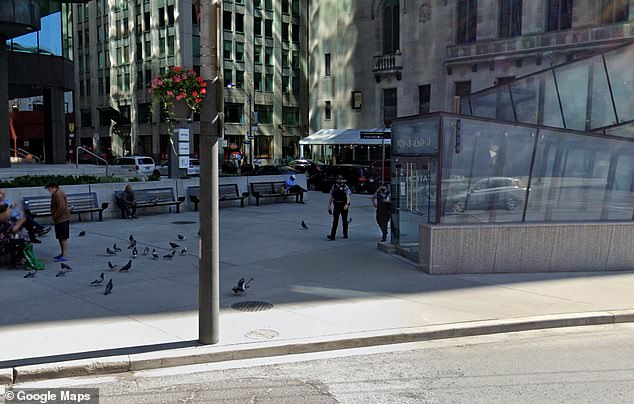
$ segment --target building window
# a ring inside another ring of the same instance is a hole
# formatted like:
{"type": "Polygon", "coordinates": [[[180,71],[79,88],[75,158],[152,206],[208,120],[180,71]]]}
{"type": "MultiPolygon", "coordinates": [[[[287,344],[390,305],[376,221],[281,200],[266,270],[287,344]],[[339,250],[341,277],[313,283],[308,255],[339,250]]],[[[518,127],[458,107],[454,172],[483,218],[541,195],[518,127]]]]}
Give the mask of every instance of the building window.
{"type": "Polygon", "coordinates": [[[361,109],[363,104],[363,95],[362,91],[352,91],[351,96],[351,105],[352,109],[361,109]]]}
{"type": "Polygon", "coordinates": [[[232,29],[232,12],[230,11],[224,11],[223,14],[223,29],[227,31],[231,31],[232,29]]]}
{"type": "Polygon", "coordinates": [[[165,9],[162,7],[158,9],[158,26],[161,28],[165,27],[165,9]]]}
{"type": "Polygon", "coordinates": [[[386,0],[383,11],[383,54],[394,54],[399,49],[400,35],[400,25],[399,0],[386,0]]]}
{"type": "Polygon", "coordinates": [[[299,124],[299,108],[295,107],[283,107],[283,112],[282,121],[283,125],[294,126],[300,125],[299,124]]]}
{"type": "Polygon", "coordinates": [[[292,24],[292,41],[295,42],[300,42],[300,26],[297,24],[292,24]]]}
{"type": "Polygon", "coordinates": [[[272,6],[273,1],[271,0],[265,0],[265,10],[269,11],[273,11],[273,4],[272,6]]]}
{"type": "Polygon", "coordinates": [[[149,31],[151,27],[151,16],[150,12],[145,12],[144,15],[144,29],[145,31],[149,31]]]}
{"type": "Polygon", "coordinates": [[[139,105],[138,103],[138,108],[137,119],[138,123],[150,123],[151,119],[152,112],[151,103],[140,103],[139,105]]]}
{"type": "Polygon", "coordinates": [[[226,123],[243,123],[243,105],[236,103],[225,103],[225,110],[224,119],[226,123]]]}
{"type": "Polygon", "coordinates": [[[82,109],[80,114],[81,116],[81,123],[82,127],[86,128],[92,126],[92,121],[91,110],[89,109],[82,109]]]}
{"type": "Polygon", "coordinates": [[[266,74],[265,77],[265,87],[264,91],[267,92],[272,92],[273,90],[273,74],[266,74]]]}
{"type": "Polygon", "coordinates": [[[285,14],[289,14],[290,9],[289,5],[289,1],[291,0],[282,0],[282,13],[285,14]]]}
{"type": "Polygon", "coordinates": [[[233,70],[231,69],[225,69],[224,72],[224,79],[225,83],[233,83],[233,70]]]}
{"type": "Polygon", "coordinates": [[[238,42],[236,42],[235,47],[235,60],[239,62],[243,62],[244,60],[244,43],[238,42]]]}
{"type": "Polygon", "coordinates": [[[255,136],[255,148],[254,152],[256,157],[261,158],[271,158],[273,153],[272,154],[273,144],[273,137],[271,136],[257,135],[259,136],[255,136]]]}
{"type": "Polygon", "coordinates": [[[457,81],[459,82],[455,82],[455,88],[454,95],[459,97],[463,97],[471,94],[471,81],[457,81]]]}
{"type": "Polygon", "coordinates": [[[265,64],[271,66],[273,65],[273,48],[271,47],[265,47],[265,64]]]}
{"type": "Polygon", "coordinates": [[[144,84],[145,88],[151,88],[152,74],[151,70],[147,69],[146,71],[145,69],[145,82],[144,84]]]}
{"type": "Polygon", "coordinates": [[[291,79],[291,88],[292,94],[297,95],[299,95],[300,91],[300,75],[299,70],[294,70],[293,72],[293,76],[291,79]]]}
{"type": "Polygon", "coordinates": [[[253,27],[254,35],[257,36],[262,36],[262,19],[259,17],[254,17],[254,29],[253,27]]]}
{"type": "Polygon", "coordinates": [[[332,118],[332,108],[331,101],[325,101],[325,120],[331,120],[332,118]]]}
{"type": "Polygon", "coordinates": [[[299,0],[292,0],[291,6],[293,15],[298,16],[299,14],[299,0]]]}
{"type": "Polygon", "coordinates": [[[609,24],[626,21],[629,19],[629,0],[599,0],[599,8],[600,24],[609,24]]]}
{"type": "Polygon", "coordinates": [[[457,19],[457,43],[468,43],[476,41],[477,16],[477,0],[458,0],[457,19]]]}
{"type": "Polygon", "coordinates": [[[232,58],[232,42],[228,40],[225,40],[223,44],[223,58],[226,60],[231,60],[232,58]]]}
{"type": "Polygon", "coordinates": [[[289,68],[290,66],[290,54],[289,50],[282,49],[282,67],[285,68],[289,68]]]}
{"type": "Polygon", "coordinates": [[[285,42],[289,41],[289,23],[282,23],[282,31],[281,40],[285,42]]]}
{"type": "Polygon", "coordinates": [[[168,24],[169,26],[173,26],[175,22],[175,18],[174,5],[169,5],[167,8],[168,20],[168,24]]]}
{"type": "Polygon", "coordinates": [[[572,6],[573,8],[572,0],[550,0],[549,2],[547,26],[548,31],[562,30],[571,28],[572,22],[572,6]]]}
{"type": "Polygon", "coordinates": [[[110,126],[111,122],[109,113],[105,112],[99,112],[99,122],[100,126],[110,126]]]}
{"type": "Polygon", "coordinates": [[[254,75],[254,91],[258,91],[260,92],[264,90],[264,82],[262,77],[262,73],[258,72],[255,72],[254,75]]]}
{"type": "Polygon", "coordinates": [[[136,89],[138,90],[142,90],[144,87],[143,71],[141,66],[138,67],[136,78],[136,89]]]}
{"type": "Polygon", "coordinates": [[[298,69],[300,64],[299,56],[299,52],[296,51],[292,51],[291,56],[292,54],[292,59],[291,64],[294,69],[298,69]]]}
{"type": "Polygon", "coordinates": [[[419,114],[426,114],[430,112],[431,90],[431,85],[423,85],[419,87],[419,114]]]}
{"type": "Polygon", "coordinates": [[[244,31],[244,15],[239,13],[236,13],[235,16],[235,31],[238,32],[243,33],[244,31]]]}
{"type": "Polygon", "coordinates": [[[391,88],[389,89],[383,89],[383,101],[384,109],[383,113],[384,117],[384,127],[391,127],[391,123],[397,116],[397,88],[391,88]]]}
{"type": "Polygon", "coordinates": [[[261,46],[256,44],[253,49],[254,49],[254,64],[262,65],[262,56],[261,51],[262,53],[262,48],[261,46]]]}
{"type": "Polygon", "coordinates": [[[236,70],[236,76],[235,83],[236,87],[240,88],[244,88],[244,71],[240,70],[236,70]]]}
{"type": "Polygon", "coordinates": [[[329,77],[330,75],[331,77],[331,54],[329,53],[327,53],[323,56],[325,56],[324,60],[325,64],[325,76],[329,77]]]}
{"type": "Polygon", "coordinates": [[[295,158],[299,155],[298,150],[299,138],[295,136],[282,136],[282,158],[295,158]]]}
{"type": "Polygon", "coordinates": [[[272,38],[273,36],[273,20],[269,19],[265,19],[265,37],[272,38]]]}
{"type": "Polygon", "coordinates": [[[522,0],[501,0],[500,3],[499,28],[499,38],[509,38],[519,36],[521,35],[522,11],[522,0]]]}
{"type": "Polygon", "coordinates": [[[273,107],[270,105],[255,105],[254,109],[257,115],[258,124],[273,124],[273,107]]]}
{"type": "Polygon", "coordinates": [[[290,93],[290,77],[286,75],[283,75],[282,78],[282,93],[286,94],[290,93]]]}

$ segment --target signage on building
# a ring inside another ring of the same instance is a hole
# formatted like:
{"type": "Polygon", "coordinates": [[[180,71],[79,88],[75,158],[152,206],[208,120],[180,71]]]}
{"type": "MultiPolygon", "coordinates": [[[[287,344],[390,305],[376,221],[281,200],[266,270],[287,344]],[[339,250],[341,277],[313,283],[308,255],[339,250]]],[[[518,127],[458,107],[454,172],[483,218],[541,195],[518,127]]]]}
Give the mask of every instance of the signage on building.
{"type": "Polygon", "coordinates": [[[411,121],[394,122],[392,128],[392,139],[391,143],[392,149],[392,154],[397,155],[433,155],[439,153],[439,124],[437,119],[414,123],[411,121]]]}
{"type": "Polygon", "coordinates": [[[185,169],[189,168],[189,156],[179,156],[179,168],[181,169],[185,169]]]}
{"type": "Polygon", "coordinates": [[[189,129],[183,128],[179,128],[181,129],[177,129],[178,135],[178,141],[181,142],[189,142],[190,140],[190,138],[189,129]]]}
{"type": "Polygon", "coordinates": [[[360,134],[360,138],[363,139],[391,139],[391,132],[375,131],[361,131],[360,134]]]}

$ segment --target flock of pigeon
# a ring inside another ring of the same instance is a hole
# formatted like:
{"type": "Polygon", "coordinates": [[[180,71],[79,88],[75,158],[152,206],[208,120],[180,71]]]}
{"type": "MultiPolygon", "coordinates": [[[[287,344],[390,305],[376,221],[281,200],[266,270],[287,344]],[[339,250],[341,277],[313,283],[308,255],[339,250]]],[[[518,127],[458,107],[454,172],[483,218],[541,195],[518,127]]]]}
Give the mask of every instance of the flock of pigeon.
{"type": "MultiPolygon", "coordinates": [[[[121,273],[128,273],[132,267],[132,261],[138,257],[137,241],[132,234],[129,237],[129,244],[126,250],[131,250],[131,257],[126,264],[121,267],[109,261],[107,263],[109,272],[117,271],[121,273]]],[[[242,277],[232,289],[235,296],[241,296],[245,294],[254,278],[251,278],[247,281],[242,277]]],[[[184,256],[188,254],[188,250],[186,246],[181,247],[177,242],[170,241],[169,245],[173,251],[163,256],[163,260],[172,260],[175,256],[179,248],[180,250],[180,255],[184,256]]],[[[145,247],[141,255],[147,256],[151,254],[152,259],[156,260],[161,259],[155,248],[150,249],[149,245],[145,247]]],[[[71,266],[62,262],[60,265],[60,270],[55,277],[64,277],[69,272],[73,271],[71,266]]],[[[123,251],[115,242],[111,248],[106,246],[106,254],[109,256],[115,256],[123,251]]],[[[89,284],[92,287],[100,287],[103,283],[105,279],[105,273],[101,272],[99,276],[89,284]]],[[[108,280],[105,288],[104,295],[108,295],[112,293],[113,287],[113,278],[108,280]]],[[[37,270],[32,270],[25,275],[24,278],[35,278],[37,270]]],[[[177,240],[182,241],[187,238],[183,235],[177,232],[177,240]]],[[[86,232],[82,230],[78,235],[80,237],[86,237],[86,232]]],[[[302,227],[308,228],[302,220],[302,227]]]]}

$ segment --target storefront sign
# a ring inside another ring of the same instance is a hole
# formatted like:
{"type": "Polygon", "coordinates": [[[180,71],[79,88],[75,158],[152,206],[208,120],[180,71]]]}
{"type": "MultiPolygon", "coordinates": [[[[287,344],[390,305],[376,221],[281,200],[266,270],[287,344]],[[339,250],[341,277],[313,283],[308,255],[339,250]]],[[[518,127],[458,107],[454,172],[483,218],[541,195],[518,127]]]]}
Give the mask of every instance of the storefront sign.
{"type": "Polygon", "coordinates": [[[439,153],[439,126],[437,118],[432,120],[420,122],[405,121],[395,122],[392,128],[392,153],[395,155],[431,155],[439,153]]]}
{"type": "Polygon", "coordinates": [[[187,142],[179,142],[178,145],[178,151],[179,155],[189,155],[189,143],[187,142]]]}
{"type": "Polygon", "coordinates": [[[189,142],[190,140],[189,129],[183,128],[182,128],[175,130],[177,131],[178,139],[179,142],[189,142]]]}

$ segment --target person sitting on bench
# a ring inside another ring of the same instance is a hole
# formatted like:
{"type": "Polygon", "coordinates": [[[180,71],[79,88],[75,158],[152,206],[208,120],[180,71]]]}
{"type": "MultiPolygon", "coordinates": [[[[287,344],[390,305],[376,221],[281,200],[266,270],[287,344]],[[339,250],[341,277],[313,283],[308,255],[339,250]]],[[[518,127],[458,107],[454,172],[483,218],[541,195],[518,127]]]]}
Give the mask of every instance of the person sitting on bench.
{"type": "Polygon", "coordinates": [[[18,232],[25,222],[26,219],[22,216],[16,211],[11,209],[10,206],[3,202],[0,202],[0,227],[3,238],[10,238],[14,234],[18,232]]]}
{"type": "Polygon", "coordinates": [[[296,176],[294,175],[290,175],[290,176],[286,181],[285,192],[288,193],[298,194],[300,199],[300,203],[304,203],[303,200],[303,195],[306,190],[297,184],[296,183],[296,176]]]}
{"type": "Polygon", "coordinates": [[[118,198],[117,196],[117,205],[121,211],[122,219],[135,219],[138,217],[136,215],[137,203],[135,199],[134,191],[132,189],[131,185],[127,185],[124,190],[118,198]]]}
{"type": "Polygon", "coordinates": [[[42,242],[36,237],[46,235],[50,230],[50,228],[41,225],[34,220],[31,215],[21,212],[14,203],[7,198],[4,189],[0,189],[0,203],[5,204],[10,209],[13,222],[17,222],[19,218],[20,225],[16,230],[16,231],[23,227],[28,232],[29,239],[32,244],[39,244],[42,242]]]}

